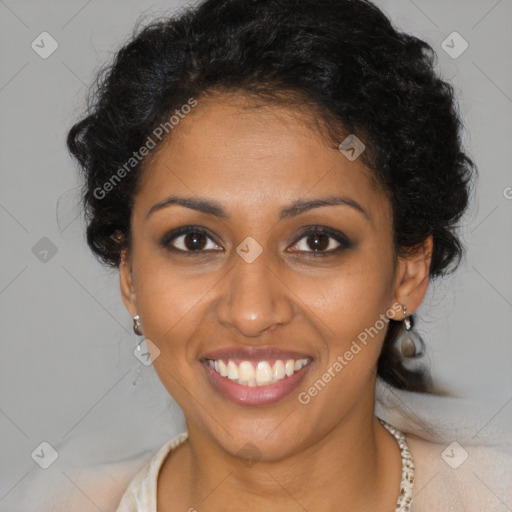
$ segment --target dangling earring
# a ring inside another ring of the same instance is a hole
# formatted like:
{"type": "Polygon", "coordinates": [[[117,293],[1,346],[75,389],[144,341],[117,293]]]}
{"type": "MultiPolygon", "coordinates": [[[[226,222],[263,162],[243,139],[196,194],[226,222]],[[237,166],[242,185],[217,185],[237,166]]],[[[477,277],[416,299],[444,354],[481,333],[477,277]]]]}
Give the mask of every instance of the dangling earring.
{"type": "Polygon", "coordinates": [[[140,376],[140,365],[142,364],[139,364],[137,368],[136,374],[136,378],[135,379],[132,383],[132,386],[135,387],[136,387],[137,384],[136,383],[140,376]]]}
{"type": "Polygon", "coordinates": [[[413,319],[412,315],[407,315],[407,310],[406,306],[402,305],[404,314],[403,325],[406,331],[398,338],[397,343],[404,358],[412,358],[421,356],[424,343],[419,334],[413,330],[413,319]]]}
{"type": "Polygon", "coordinates": [[[141,330],[140,316],[139,315],[135,315],[133,318],[133,329],[135,334],[140,336],[144,335],[143,334],[141,330]]]}
{"type": "MultiPolygon", "coordinates": [[[[143,336],[141,329],[140,316],[136,314],[133,318],[133,329],[135,334],[139,336],[143,336]]],[[[136,383],[140,376],[140,363],[137,368],[136,377],[132,384],[135,388],[136,387],[136,383]]],[[[137,350],[141,351],[140,346],[140,342],[137,347],[137,350]]]]}

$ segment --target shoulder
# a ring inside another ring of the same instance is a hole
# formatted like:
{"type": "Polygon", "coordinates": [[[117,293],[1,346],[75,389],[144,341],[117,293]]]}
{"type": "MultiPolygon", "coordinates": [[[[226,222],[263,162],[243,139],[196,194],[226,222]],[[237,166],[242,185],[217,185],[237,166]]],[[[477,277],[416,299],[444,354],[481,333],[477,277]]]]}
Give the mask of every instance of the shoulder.
{"type": "Polygon", "coordinates": [[[98,509],[111,511],[115,510],[123,493],[133,477],[148,460],[151,456],[150,452],[145,451],[121,461],[84,466],[71,464],[53,465],[43,472],[33,472],[25,478],[19,488],[13,491],[14,506],[8,509],[14,512],[40,512],[44,511],[61,512],[67,512],[71,510],[89,510],[92,504],[98,509]]]}
{"type": "Polygon", "coordinates": [[[129,483],[120,500],[117,508],[114,512],[135,512],[139,511],[152,512],[156,512],[156,490],[159,471],[165,459],[170,452],[187,439],[188,434],[185,432],[174,437],[162,445],[159,449],[146,463],[133,478],[129,483]]]}
{"type": "Polygon", "coordinates": [[[14,504],[9,510],[13,512],[40,512],[44,511],[65,512],[72,510],[98,510],[122,512],[154,512],[157,508],[146,508],[145,501],[147,496],[153,496],[156,489],[152,482],[153,474],[155,482],[161,464],[169,450],[186,438],[186,434],[180,434],[165,443],[155,451],[145,450],[129,458],[106,463],[83,466],[77,464],[53,465],[43,472],[32,472],[10,495],[14,504]]]}
{"type": "Polygon", "coordinates": [[[512,446],[508,444],[494,445],[473,444],[469,441],[459,441],[455,439],[441,443],[425,439],[411,433],[406,433],[406,439],[415,463],[415,486],[412,512],[420,512],[433,510],[475,512],[499,510],[506,504],[512,504],[512,487],[510,483],[510,475],[512,471],[512,446]]]}

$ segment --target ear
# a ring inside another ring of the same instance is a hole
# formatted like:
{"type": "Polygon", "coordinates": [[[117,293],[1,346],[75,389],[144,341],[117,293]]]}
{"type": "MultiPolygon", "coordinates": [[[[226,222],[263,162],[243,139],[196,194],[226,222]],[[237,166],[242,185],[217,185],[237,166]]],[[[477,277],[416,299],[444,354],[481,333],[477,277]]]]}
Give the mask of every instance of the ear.
{"type": "Polygon", "coordinates": [[[135,316],[137,312],[136,295],[132,277],[131,263],[125,249],[122,253],[119,268],[120,288],[123,301],[131,316],[135,316]]]}
{"type": "Polygon", "coordinates": [[[398,302],[406,306],[408,315],[413,313],[417,310],[421,303],[427,290],[429,282],[429,273],[433,248],[433,237],[429,236],[423,243],[419,245],[413,253],[405,257],[399,257],[398,261],[395,284],[394,302],[398,302]]]}

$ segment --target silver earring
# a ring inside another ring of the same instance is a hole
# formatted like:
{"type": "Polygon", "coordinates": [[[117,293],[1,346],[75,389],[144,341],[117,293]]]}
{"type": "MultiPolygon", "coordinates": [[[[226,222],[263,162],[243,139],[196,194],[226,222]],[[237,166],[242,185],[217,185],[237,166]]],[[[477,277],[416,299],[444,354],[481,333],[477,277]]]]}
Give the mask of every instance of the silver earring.
{"type": "Polygon", "coordinates": [[[403,325],[405,330],[399,338],[398,337],[397,343],[404,358],[412,358],[421,356],[424,343],[419,334],[413,330],[413,319],[412,315],[407,315],[407,310],[406,306],[402,305],[404,314],[403,325]]]}
{"type": "Polygon", "coordinates": [[[140,336],[144,335],[143,334],[141,330],[140,316],[139,315],[135,315],[133,318],[133,329],[135,334],[140,336]]]}

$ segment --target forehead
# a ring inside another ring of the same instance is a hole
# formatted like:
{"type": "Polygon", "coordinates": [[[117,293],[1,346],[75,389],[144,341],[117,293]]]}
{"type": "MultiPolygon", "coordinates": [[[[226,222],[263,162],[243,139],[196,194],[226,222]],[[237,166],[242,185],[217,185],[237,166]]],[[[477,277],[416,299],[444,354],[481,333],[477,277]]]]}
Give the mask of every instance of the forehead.
{"type": "Polygon", "coordinates": [[[389,208],[382,191],[376,186],[372,171],[365,166],[360,158],[351,161],[338,150],[338,145],[347,134],[342,132],[338,144],[332,141],[315,113],[306,109],[294,109],[283,105],[256,103],[241,96],[216,95],[198,100],[197,106],[187,115],[183,116],[145,165],[137,202],[147,208],[164,197],[178,193],[212,198],[233,208],[242,207],[276,208],[299,198],[313,198],[336,194],[348,196],[365,205],[366,210],[377,216],[380,210],[389,208]]]}

